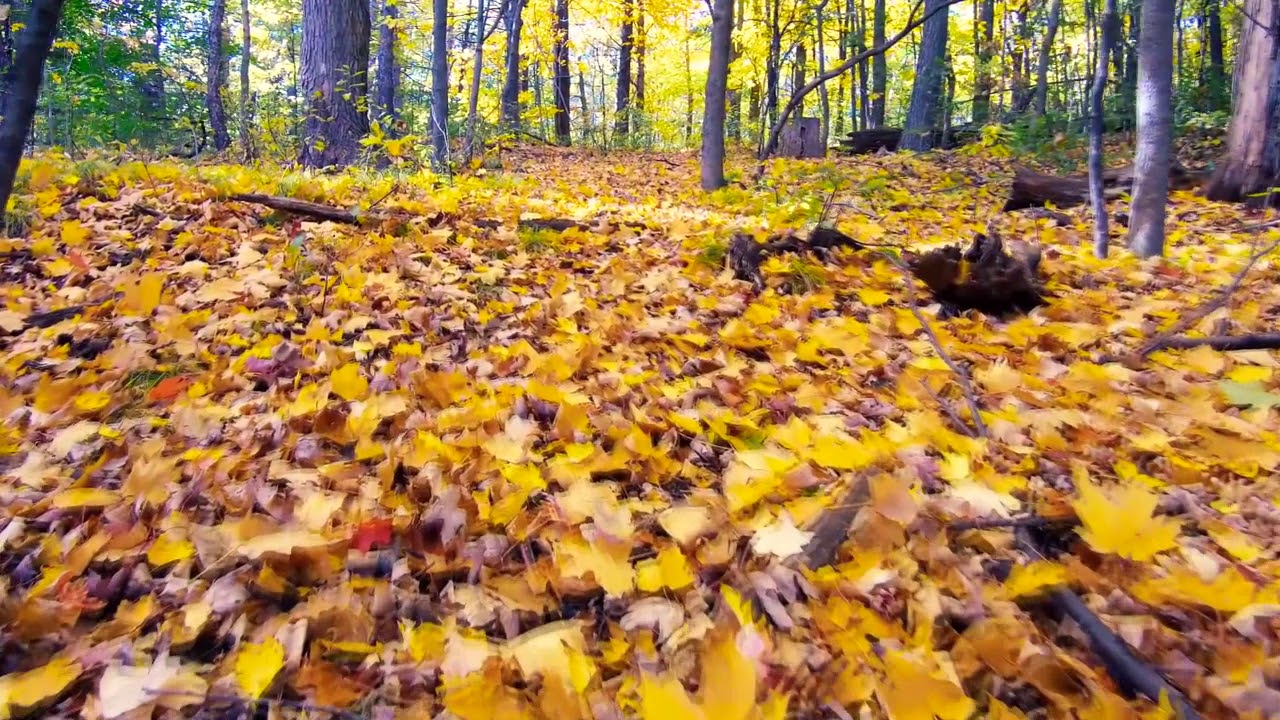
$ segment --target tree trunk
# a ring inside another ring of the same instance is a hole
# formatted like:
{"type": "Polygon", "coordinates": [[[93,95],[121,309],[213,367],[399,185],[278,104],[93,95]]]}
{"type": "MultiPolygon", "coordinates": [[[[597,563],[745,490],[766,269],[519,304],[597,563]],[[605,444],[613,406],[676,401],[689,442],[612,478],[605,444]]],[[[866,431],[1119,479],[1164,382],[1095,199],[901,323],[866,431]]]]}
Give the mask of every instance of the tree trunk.
{"type": "MultiPolygon", "coordinates": [[[[846,0],[845,13],[836,13],[838,41],[838,64],[843,64],[847,56],[848,49],[856,23],[852,0],[846,0]],[[850,21],[846,24],[846,17],[850,21]]],[[[837,108],[834,120],[834,130],[837,137],[844,135],[845,115],[845,92],[846,78],[842,75],[837,81],[835,104],[837,108]]],[[[856,69],[849,73],[850,96],[848,110],[852,130],[857,130],[856,69]]]]}
{"type": "Polygon", "coordinates": [[[1106,0],[1105,13],[1101,23],[1096,61],[1096,69],[1090,97],[1090,115],[1089,192],[1094,221],[1093,232],[1093,244],[1095,257],[1106,258],[1109,247],[1109,231],[1103,180],[1104,164],[1103,149],[1104,119],[1104,97],[1107,83],[1109,51],[1119,34],[1119,19],[1116,7],[1116,0],[1106,0]]]}
{"type": "Polygon", "coordinates": [[[438,171],[446,171],[449,161],[448,120],[449,110],[448,0],[433,0],[432,5],[433,22],[432,29],[432,41],[430,123],[431,140],[433,155],[433,163],[438,171]]]}
{"type": "Polygon", "coordinates": [[[226,114],[222,93],[226,82],[227,69],[224,38],[225,30],[226,0],[212,0],[208,17],[206,73],[206,106],[213,135],[213,145],[215,150],[219,152],[225,151],[230,145],[226,114]]]}
{"type": "MultiPolygon", "coordinates": [[[[255,156],[251,133],[249,105],[250,99],[251,26],[251,18],[249,10],[249,0],[241,0],[242,47],[240,69],[239,128],[239,133],[244,162],[251,162],[255,156]]],[[[295,91],[295,102],[297,94],[295,91]]]]}
{"type": "Polygon", "coordinates": [[[1237,53],[1234,87],[1234,111],[1227,135],[1225,156],[1207,186],[1206,193],[1211,200],[1246,201],[1255,206],[1276,205],[1273,189],[1280,185],[1280,38],[1280,0],[1245,0],[1237,53]]]}
{"type": "Polygon", "coordinates": [[[399,17],[398,6],[396,0],[382,0],[382,20],[379,31],[379,44],[377,58],[376,117],[385,134],[389,137],[395,137],[398,133],[398,126],[399,115],[396,103],[399,92],[399,68],[396,56],[397,34],[396,24],[399,17]]]}
{"type": "MultiPolygon", "coordinates": [[[[792,83],[791,92],[793,93],[805,84],[807,57],[807,51],[804,42],[800,41],[796,46],[792,71],[792,83]]],[[[804,117],[804,106],[803,100],[797,109],[798,116],[804,117]]]]}
{"type": "Polygon", "coordinates": [[[623,6],[624,18],[620,27],[620,43],[615,98],[614,134],[617,139],[623,140],[630,132],[631,68],[634,27],[634,0],[624,0],[623,6]]]}
{"type": "Polygon", "coordinates": [[[164,0],[155,0],[153,23],[153,41],[151,45],[151,62],[155,67],[148,72],[142,87],[149,120],[156,124],[157,130],[165,118],[165,87],[162,56],[164,37],[164,0]]]}
{"type": "MultiPolygon", "coordinates": [[[[928,150],[932,145],[933,130],[937,129],[939,123],[946,71],[946,52],[948,32],[948,12],[944,9],[931,17],[924,24],[916,66],[916,72],[903,137],[900,143],[900,149],[916,151],[928,150]]],[[[928,13],[943,4],[942,0],[925,0],[924,11],[928,13]]]]}
{"type": "MultiPolygon", "coordinates": [[[[857,87],[857,110],[856,119],[852,121],[859,129],[864,130],[868,129],[870,121],[870,94],[868,82],[869,78],[869,61],[865,59],[856,65],[857,87]]],[[[857,15],[857,40],[856,53],[861,53],[867,49],[866,38],[867,23],[866,0],[858,0],[857,15]]],[[[853,101],[852,94],[854,93],[853,80],[851,75],[850,82],[851,104],[853,101]]]]}
{"type": "MultiPolygon", "coordinates": [[[[739,143],[741,139],[742,116],[741,111],[741,79],[736,82],[732,83],[727,92],[728,113],[727,124],[727,136],[735,143],[739,143]]],[[[731,47],[731,53],[729,62],[731,67],[741,55],[741,49],[740,39],[745,11],[736,13],[735,22],[735,31],[731,47]]]]}
{"type": "MultiPolygon", "coordinates": [[[[14,64],[15,42],[14,25],[21,22],[19,18],[23,8],[22,0],[10,3],[8,12],[0,23],[0,117],[4,116],[11,82],[10,77],[11,70],[14,64]]],[[[103,49],[99,43],[99,70],[102,66],[101,57],[103,49]]]]}
{"type": "Polygon", "coordinates": [[[555,99],[555,111],[554,124],[557,143],[566,146],[571,145],[570,106],[571,78],[570,74],[568,41],[569,27],[569,7],[568,0],[555,0],[554,11],[555,15],[554,32],[554,79],[553,84],[555,99]]]}
{"type": "Polygon", "coordinates": [[[1204,40],[1207,45],[1209,61],[1207,71],[1208,80],[1211,89],[1225,90],[1226,82],[1225,64],[1223,48],[1223,37],[1220,12],[1220,0],[1204,0],[1205,36],[1204,40]]]}
{"type": "Polygon", "coordinates": [[[637,129],[642,128],[646,109],[645,101],[646,79],[646,49],[647,37],[645,27],[645,13],[643,0],[636,0],[636,16],[635,35],[633,41],[636,64],[635,82],[632,113],[636,120],[637,129]]]}
{"type": "Polygon", "coordinates": [[[1136,101],[1137,115],[1137,148],[1135,156],[1135,177],[1130,215],[1129,242],[1132,251],[1143,257],[1163,254],[1166,208],[1168,197],[1168,176],[1171,160],[1172,134],[1172,79],[1174,0],[1145,0],[1141,18],[1136,101]]]}
{"type": "MultiPolygon", "coordinates": [[[[823,0],[815,9],[817,38],[815,45],[817,64],[817,71],[820,76],[826,72],[825,54],[824,14],[827,0],[823,0]]],[[[821,141],[824,152],[829,143],[831,116],[829,97],[826,84],[819,85],[819,97],[822,116],[821,135],[821,141]]]]}
{"type": "Polygon", "coordinates": [[[5,214],[25,145],[36,113],[38,96],[46,62],[56,34],[64,0],[33,0],[25,27],[18,38],[14,63],[9,76],[7,111],[0,123],[0,215],[5,214]]]}
{"type": "Polygon", "coordinates": [[[781,70],[781,45],[782,37],[780,0],[769,0],[770,18],[769,26],[770,30],[770,40],[768,56],[766,66],[766,87],[765,110],[768,125],[773,125],[776,121],[778,111],[780,74],[781,70]]]}
{"type": "Polygon", "coordinates": [[[711,45],[703,113],[701,159],[700,173],[702,189],[709,191],[724,187],[726,183],[724,167],[725,157],[725,137],[726,99],[733,26],[733,0],[714,0],[712,11],[711,45]]]}
{"type": "Polygon", "coordinates": [[[359,155],[361,138],[369,133],[366,96],[371,25],[368,0],[303,0],[302,86],[309,105],[305,122],[301,161],[304,166],[315,168],[350,165],[359,155]]]}
{"type": "Polygon", "coordinates": [[[978,125],[985,125],[991,117],[991,100],[992,82],[990,65],[993,57],[994,25],[994,0],[975,0],[975,16],[978,26],[975,30],[975,89],[972,112],[973,122],[978,125]]]}
{"type": "MultiPolygon", "coordinates": [[[[877,128],[883,127],[885,118],[887,83],[887,68],[886,59],[883,53],[872,58],[872,85],[870,127],[877,128]]],[[[886,10],[885,5],[885,0],[874,0],[872,47],[882,47],[885,41],[886,10]]]]}
{"type": "Polygon", "coordinates": [[[520,124],[520,42],[523,25],[523,10],[528,0],[510,0],[504,22],[506,35],[504,57],[504,82],[502,91],[500,115],[502,123],[510,129],[518,129],[520,124]]]}
{"type": "Polygon", "coordinates": [[[477,12],[474,30],[473,47],[473,70],[468,101],[467,124],[464,140],[463,153],[464,163],[469,163],[474,155],[476,126],[478,121],[478,106],[483,66],[483,47],[487,35],[486,31],[487,5],[486,0],[477,0],[477,12]]]}
{"type": "Polygon", "coordinates": [[[1058,29],[1062,2],[1061,0],[1052,0],[1048,13],[1047,25],[1040,49],[1037,68],[1037,80],[1035,106],[1036,113],[1042,116],[1046,113],[1047,107],[1048,81],[1048,71],[1053,43],[1058,29]]]}

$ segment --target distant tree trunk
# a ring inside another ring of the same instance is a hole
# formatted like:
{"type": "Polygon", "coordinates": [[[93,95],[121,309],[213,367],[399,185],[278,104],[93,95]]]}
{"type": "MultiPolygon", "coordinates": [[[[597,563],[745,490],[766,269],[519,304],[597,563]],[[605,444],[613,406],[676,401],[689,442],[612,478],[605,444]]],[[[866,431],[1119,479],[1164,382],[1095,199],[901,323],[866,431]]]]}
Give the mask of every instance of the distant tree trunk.
{"type": "Polygon", "coordinates": [[[23,152],[36,113],[38,96],[46,62],[56,34],[64,0],[33,0],[25,27],[18,38],[14,62],[9,75],[7,111],[0,123],[0,216],[5,214],[23,152]]]}
{"type": "Polygon", "coordinates": [[[691,38],[692,34],[689,22],[689,14],[685,13],[684,18],[685,25],[684,32],[684,62],[685,84],[685,96],[686,102],[684,128],[684,142],[685,146],[691,145],[693,129],[694,103],[694,90],[692,76],[692,59],[691,38]]]}
{"type": "Polygon", "coordinates": [[[148,72],[142,88],[150,121],[159,125],[165,118],[165,86],[163,69],[162,52],[164,37],[164,5],[163,0],[155,0],[153,22],[153,41],[150,48],[151,52],[151,62],[155,67],[148,72]]]}
{"type": "MultiPolygon", "coordinates": [[[[16,0],[10,3],[9,11],[0,23],[0,117],[5,116],[11,81],[10,73],[14,64],[15,42],[14,25],[18,23],[25,6],[25,0],[16,0]]],[[[99,66],[101,70],[101,42],[99,48],[99,66]]]]}
{"type": "Polygon", "coordinates": [[[379,31],[379,44],[377,58],[376,116],[385,134],[390,137],[396,137],[399,114],[397,106],[397,99],[399,92],[399,68],[396,56],[397,36],[396,24],[399,16],[397,0],[382,0],[382,18],[379,31]]]}
{"type": "Polygon", "coordinates": [[[593,123],[590,122],[589,101],[585,76],[584,65],[580,63],[578,75],[578,88],[581,116],[582,116],[581,131],[584,142],[589,142],[593,123]]]}
{"type": "Polygon", "coordinates": [[[1027,53],[1030,40],[1029,18],[1030,12],[1029,3],[1024,2],[1020,9],[1016,10],[1014,14],[1017,20],[1017,29],[1015,43],[1012,54],[1011,101],[1011,111],[1015,114],[1025,113],[1032,100],[1028,77],[1030,72],[1029,57],[1027,53]]]}
{"type": "Polygon", "coordinates": [[[1036,113],[1042,116],[1046,113],[1047,107],[1048,81],[1048,71],[1053,43],[1058,29],[1062,2],[1061,0],[1052,0],[1048,13],[1047,25],[1040,49],[1037,68],[1037,80],[1035,106],[1036,113]]]}
{"type": "MultiPolygon", "coordinates": [[[[817,72],[820,76],[826,72],[825,55],[824,12],[828,0],[824,0],[815,8],[816,20],[816,29],[817,35],[815,46],[817,65],[817,72]]],[[[819,86],[820,109],[822,114],[821,137],[823,150],[829,144],[831,114],[828,91],[825,82],[819,86]]]]}
{"type": "MultiPolygon", "coordinates": [[[[846,8],[844,13],[836,12],[837,32],[839,38],[837,64],[844,65],[856,20],[853,14],[852,0],[846,0],[846,8]],[[847,25],[845,18],[850,19],[847,25]]],[[[846,77],[842,75],[837,81],[835,103],[837,110],[834,117],[834,131],[837,136],[843,135],[846,115],[845,96],[846,77]]],[[[851,70],[848,77],[850,90],[850,102],[848,108],[850,122],[853,126],[851,130],[856,130],[856,70],[851,70]]],[[[743,13],[738,13],[740,18],[743,13]]]]}
{"type": "Polygon", "coordinates": [[[1137,113],[1137,140],[1129,231],[1129,243],[1132,250],[1143,257],[1163,254],[1169,170],[1172,144],[1172,79],[1174,0],[1145,0],[1141,18],[1136,101],[1137,113]]]}
{"type": "Polygon", "coordinates": [[[1225,155],[1206,188],[1209,199],[1233,201],[1247,200],[1253,206],[1275,205],[1277,200],[1274,188],[1280,187],[1280,0],[1245,0],[1235,63],[1234,110],[1227,136],[1225,155]]]}
{"type": "Polygon", "coordinates": [[[781,49],[782,33],[780,12],[781,0],[769,0],[769,18],[770,40],[766,68],[766,87],[765,110],[768,125],[773,125],[776,121],[778,110],[781,67],[781,49]]]}
{"type": "Polygon", "coordinates": [[[1138,60],[1140,36],[1142,27],[1141,22],[1142,0],[1132,0],[1129,12],[1129,28],[1125,59],[1124,71],[1119,88],[1121,115],[1125,128],[1131,128],[1135,110],[1135,101],[1138,71],[1138,60]]]}
{"type": "MultiPolygon", "coordinates": [[[[885,119],[887,84],[887,67],[885,54],[881,53],[872,58],[872,89],[870,127],[875,128],[883,127],[885,119]]],[[[886,15],[885,0],[874,0],[872,47],[883,47],[885,40],[885,31],[886,15]]]]}
{"type": "MultiPolygon", "coordinates": [[[[728,138],[737,144],[741,141],[741,127],[742,123],[741,102],[741,79],[729,86],[727,98],[728,107],[727,132],[728,138]]],[[[731,44],[730,67],[741,56],[740,36],[743,25],[744,12],[738,12],[735,18],[735,34],[731,44]]]]}
{"type": "Polygon", "coordinates": [[[614,136],[620,140],[625,139],[630,130],[631,70],[635,13],[634,0],[624,0],[623,4],[624,18],[620,27],[620,43],[617,78],[615,92],[614,136]]]}
{"type": "MultiPolygon", "coordinates": [[[[948,31],[948,13],[945,9],[932,16],[924,23],[907,118],[899,149],[919,151],[929,150],[932,145],[933,131],[938,128],[946,73],[946,54],[948,31]]],[[[925,0],[924,10],[926,14],[944,4],[943,0],[925,0]]]]}
{"type": "Polygon", "coordinates": [[[447,132],[449,111],[448,4],[448,0],[432,0],[432,41],[430,123],[431,140],[433,155],[433,163],[438,171],[447,170],[449,161],[449,141],[447,132]]]}
{"type": "Polygon", "coordinates": [[[496,30],[498,22],[507,14],[508,6],[513,0],[503,0],[492,26],[486,26],[487,10],[486,0],[478,0],[473,53],[473,71],[468,105],[467,124],[464,148],[465,162],[470,162],[476,150],[476,134],[478,119],[478,107],[483,67],[483,47],[489,36],[496,30]]]}
{"type": "MultiPolygon", "coordinates": [[[[249,104],[250,100],[251,27],[251,18],[249,10],[249,0],[241,0],[242,47],[240,69],[239,128],[240,140],[244,161],[251,162],[255,156],[251,133],[249,104]]],[[[295,91],[295,101],[298,94],[295,91]]]]}
{"type": "Polygon", "coordinates": [[[555,0],[554,46],[553,50],[554,60],[554,78],[553,85],[555,97],[555,135],[559,144],[566,146],[571,145],[570,110],[570,75],[568,42],[569,26],[569,0],[555,0]]]}
{"type": "MultiPolygon", "coordinates": [[[[856,123],[859,129],[866,130],[870,125],[870,94],[868,82],[869,76],[869,61],[865,59],[857,64],[857,107],[856,123]]],[[[858,0],[858,4],[856,16],[858,25],[857,34],[857,43],[855,53],[860,53],[866,49],[867,12],[865,0],[858,0]]],[[[850,93],[855,92],[851,84],[850,93]]]]}
{"type": "Polygon", "coordinates": [[[359,140],[369,132],[366,98],[371,22],[368,0],[303,0],[302,85],[308,104],[301,158],[303,166],[315,168],[349,165],[357,159],[360,149],[359,140]]]}
{"type": "Polygon", "coordinates": [[[1206,71],[1207,81],[1207,90],[1210,100],[1210,110],[1224,106],[1227,93],[1227,81],[1223,48],[1223,37],[1220,13],[1220,0],[1204,0],[1204,16],[1205,34],[1204,41],[1207,46],[1208,60],[1206,71]]]}
{"type": "Polygon", "coordinates": [[[711,45],[703,113],[701,159],[700,175],[702,188],[709,191],[724,187],[726,183],[724,167],[725,157],[725,137],[726,99],[734,15],[733,0],[714,0],[712,11],[711,45]]]}
{"type": "MultiPolygon", "coordinates": [[[[804,42],[800,41],[796,46],[792,71],[792,94],[806,83],[806,77],[807,51],[804,42]]],[[[804,104],[802,100],[796,111],[798,117],[804,117],[804,104]]]]}
{"type": "Polygon", "coordinates": [[[512,0],[508,6],[508,11],[504,19],[504,28],[506,33],[504,57],[504,80],[502,93],[500,114],[502,123],[511,129],[518,129],[520,124],[520,42],[523,25],[523,10],[528,0],[512,0]]]}
{"type": "Polygon", "coordinates": [[[1116,0],[1106,0],[1105,13],[1101,23],[1096,61],[1096,69],[1090,97],[1090,141],[1089,166],[1090,200],[1094,217],[1093,242],[1095,257],[1106,258],[1109,247],[1109,230],[1103,183],[1104,160],[1103,151],[1104,117],[1103,112],[1108,70],[1109,51],[1119,34],[1119,19],[1116,0]]]}
{"type": "Polygon", "coordinates": [[[992,82],[990,65],[993,57],[994,25],[994,0],[975,0],[975,22],[979,25],[975,29],[975,86],[972,113],[974,123],[980,125],[987,124],[991,115],[991,100],[992,82]]]}
{"type": "Polygon", "coordinates": [[[215,150],[219,152],[225,151],[230,145],[226,114],[222,93],[226,83],[227,65],[224,44],[226,0],[212,0],[209,12],[207,34],[207,63],[206,105],[213,134],[213,145],[215,150]]]}
{"type": "Polygon", "coordinates": [[[633,39],[633,50],[636,62],[635,84],[633,102],[633,115],[636,119],[637,128],[641,129],[646,109],[645,101],[646,81],[646,49],[647,37],[645,27],[645,13],[643,0],[637,0],[636,7],[636,18],[635,35],[633,39]]]}

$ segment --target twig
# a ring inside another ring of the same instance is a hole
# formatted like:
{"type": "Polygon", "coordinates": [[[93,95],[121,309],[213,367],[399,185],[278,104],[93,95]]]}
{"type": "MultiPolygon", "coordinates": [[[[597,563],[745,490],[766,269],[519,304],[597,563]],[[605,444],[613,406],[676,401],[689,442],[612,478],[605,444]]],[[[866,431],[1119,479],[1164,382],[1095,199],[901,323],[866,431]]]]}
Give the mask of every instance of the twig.
{"type": "Polygon", "coordinates": [[[291,198],[258,194],[236,194],[229,197],[233,200],[258,204],[277,210],[320,220],[325,220],[349,224],[360,224],[360,219],[356,214],[330,206],[291,198]]]}
{"type": "Polygon", "coordinates": [[[812,526],[813,535],[800,557],[804,566],[810,569],[816,569],[830,565],[834,562],[839,548],[843,543],[856,516],[859,509],[864,506],[869,496],[869,487],[865,478],[859,477],[840,503],[827,509],[812,526]]]}
{"type": "Polygon", "coordinates": [[[197,698],[209,702],[218,702],[288,708],[302,712],[322,712],[346,720],[368,720],[365,715],[335,707],[279,698],[250,698],[233,695],[169,689],[146,688],[149,694],[158,697],[168,696],[197,698]]]}
{"type": "Polygon", "coordinates": [[[939,338],[920,309],[916,296],[915,279],[906,265],[891,253],[883,252],[881,254],[901,270],[905,278],[909,308],[925,332],[927,337],[939,356],[956,376],[962,390],[972,419],[974,437],[986,438],[990,435],[981,417],[979,405],[967,371],[955,362],[943,347],[939,338]]]}
{"type": "Polygon", "coordinates": [[[1072,521],[1068,519],[1060,519],[1046,518],[1034,515],[1024,515],[1019,517],[1001,518],[984,518],[954,521],[946,524],[946,528],[957,532],[973,530],[1032,527],[1037,528],[1058,525],[1070,524],[1072,521]]]}
{"type": "Polygon", "coordinates": [[[373,210],[386,200],[399,189],[399,182],[396,180],[386,194],[370,205],[366,212],[372,211],[373,210]]]}
{"type": "MultiPolygon", "coordinates": [[[[1199,720],[1199,715],[1185,695],[1168,680],[1148,664],[1136,656],[1128,644],[1115,633],[1086,605],[1082,599],[1067,587],[1059,586],[1048,591],[1048,599],[1054,607],[1075,622],[1090,640],[1091,649],[1101,659],[1109,674],[1124,693],[1131,695],[1139,693],[1158,703],[1162,695],[1167,695],[1179,720],[1199,720]]],[[[1034,557],[1045,557],[1026,528],[1019,528],[1016,532],[1017,541],[1023,552],[1034,557]]]]}
{"type": "Polygon", "coordinates": [[[1215,350],[1224,351],[1241,351],[1265,349],[1280,349],[1280,333],[1257,333],[1237,336],[1215,336],[1199,337],[1175,336],[1162,339],[1152,351],[1164,349],[1190,349],[1202,346],[1208,346],[1215,350]]]}

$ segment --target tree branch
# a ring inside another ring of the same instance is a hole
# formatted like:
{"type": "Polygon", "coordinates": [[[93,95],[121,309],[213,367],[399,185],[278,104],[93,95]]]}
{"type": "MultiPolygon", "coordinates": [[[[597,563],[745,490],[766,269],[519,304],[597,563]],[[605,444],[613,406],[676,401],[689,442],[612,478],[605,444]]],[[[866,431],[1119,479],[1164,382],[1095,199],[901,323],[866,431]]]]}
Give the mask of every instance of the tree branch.
{"type": "Polygon", "coordinates": [[[864,51],[823,73],[816,76],[803,86],[795,91],[783,109],[777,121],[770,131],[768,139],[760,153],[759,159],[763,160],[768,158],[776,148],[781,133],[790,116],[810,92],[829,81],[836,78],[866,60],[884,53],[911,34],[914,30],[936,14],[948,10],[951,5],[961,2],[961,0],[944,0],[943,4],[926,13],[923,17],[915,20],[915,15],[923,6],[923,0],[919,0],[912,8],[908,23],[900,32],[885,41],[882,45],[864,51]]]}

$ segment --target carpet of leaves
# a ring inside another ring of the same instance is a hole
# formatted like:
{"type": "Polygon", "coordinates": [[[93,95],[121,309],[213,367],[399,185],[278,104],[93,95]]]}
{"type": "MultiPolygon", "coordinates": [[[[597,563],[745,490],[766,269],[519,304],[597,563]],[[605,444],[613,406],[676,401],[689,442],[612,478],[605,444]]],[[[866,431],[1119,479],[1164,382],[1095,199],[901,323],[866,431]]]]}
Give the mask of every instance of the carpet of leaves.
{"type": "MultiPolygon", "coordinates": [[[[1065,583],[1208,717],[1275,717],[1280,703],[1279,402],[1276,353],[1195,349],[1100,365],[1099,357],[1128,353],[1217,293],[1276,230],[1244,231],[1261,218],[1184,193],[1173,198],[1167,259],[1091,258],[1088,210],[1074,209],[1075,228],[998,211],[1010,169],[1006,161],[950,154],[770,164],[761,184],[699,194],[693,156],[513,150],[504,169],[440,184],[429,175],[306,175],[285,170],[41,158],[24,167],[16,206],[31,222],[0,246],[0,471],[0,717],[264,717],[649,718],[1148,718],[1169,717],[1168,705],[1122,697],[1076,625],[1046,609],[1044,590],[1065,583]],[[975,437],[959,383],[912,311],[904,273],[878,250],[770,258],[764,293],[731,278],[719,264],[729,235],[810,228],[830,198],[829,220],[857,239],[918,249],[967,241],[990,224],[1005,238],[1041,242],[1050,304],[1022,318],[938,317],[918,287],[922,310],[946,351],[972,378],[988,437],[975,437]],[[238,191],[285,195],[358,210],[363,225],[314,223],[227,198],[238,191]],[[819,517],[848,505],[857,515],[833,563],[813,563],[805,550],[819,517]],[[1027,557],[1008,528],[957,530],[954,523],[1034,516],[1057,522],[1037,530],[1045,557],[1027,557]],[[566,232],[520,226],[521,218],[579,220],[566,232]]],[[[1238,334],[1275,327],[1280,301],[1276,264],[1263,258],[1232,298],[1191,332],[1238,334]]]]}

